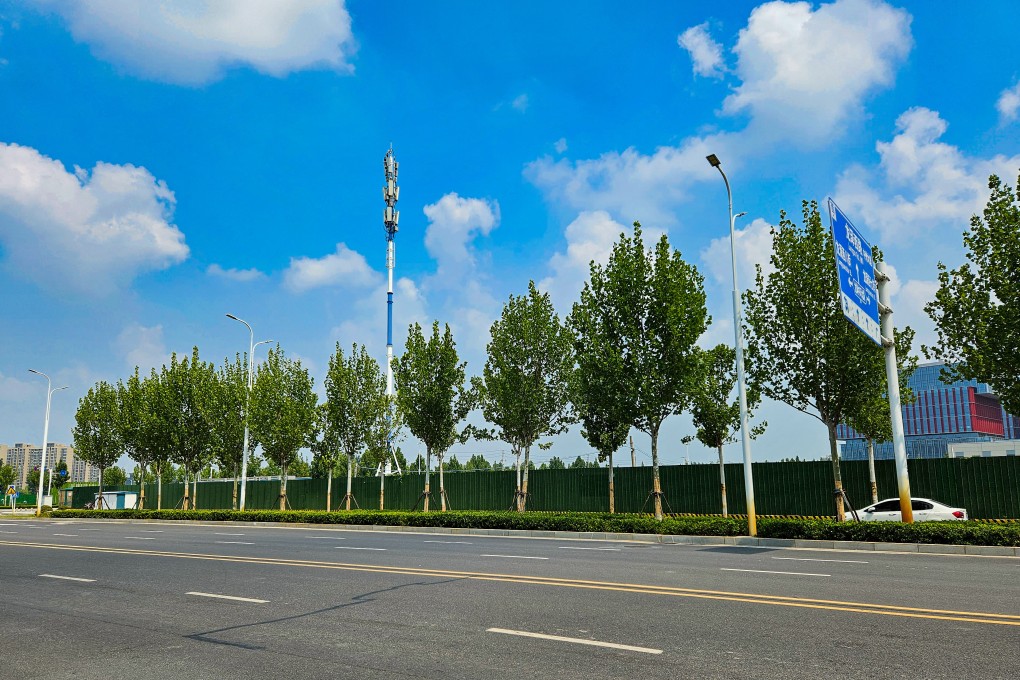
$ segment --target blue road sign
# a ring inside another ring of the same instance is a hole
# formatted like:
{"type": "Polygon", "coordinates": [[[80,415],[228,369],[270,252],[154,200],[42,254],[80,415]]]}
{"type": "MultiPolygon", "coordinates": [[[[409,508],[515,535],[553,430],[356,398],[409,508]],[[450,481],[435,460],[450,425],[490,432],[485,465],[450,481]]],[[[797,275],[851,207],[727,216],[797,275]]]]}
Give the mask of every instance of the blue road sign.
{"type": "Polygon", "coordinates": [[[828,204],[831,228],[835,250],[840,289],[840,304],[845,316],[875,342],[881,346],[880,316],[879,318],[877,285],[871,247],[830,198],[828,204]]]}

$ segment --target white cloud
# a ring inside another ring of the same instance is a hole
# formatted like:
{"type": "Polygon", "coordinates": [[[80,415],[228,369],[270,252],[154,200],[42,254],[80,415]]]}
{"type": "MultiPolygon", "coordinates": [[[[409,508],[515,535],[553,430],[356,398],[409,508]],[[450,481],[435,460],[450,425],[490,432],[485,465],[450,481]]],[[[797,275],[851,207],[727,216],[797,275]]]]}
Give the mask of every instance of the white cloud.
{"type": "Polygon", "coordinates": [[[356,48],[351,29],[351,19],[342,0],[162,0],[158,2],[138,2],[134,0],[95,0],[85,3],[74,0],[35,0],[38,6],[54,10],[66,20],[75,39],[89,44],[96,56],[143,77],[185,84],[202,84],[216,79],[233,66],[247,66],[265,74],[281,77],[295,71],[311,68],[327,68],[345,72],[353,71],[347,60],[356,48]]]}
{"type": "Polygon", "coordinates": [[[529,105],[529,96],[525,93],[516,97],[512,102],[512,107],[516,110],[522,113],[526,112],[529,105]]]}
{"type": "Polygon", "coordinates": [[[708,22],[691,27],[678,36],[677,41],[678,45],[689,53],[692,61],[692,69],[695,75],[718,78],[722,77],[725,66],[722,54],[722,46],[712,38],[708,31],[708,22]]]}
{"type": "Polygon", "coordinates": [[[123,355],[125,364],[131,369],[138,366],[142,375],[146,375],[151,368],[158,368],[169,361],[169,352],[165,345],[162,325],[148,327],[135,323],[124,328],[118,336],[114,343],[117,350],[123,355]]]}
{"type": "MultiPolygon", "coordinates": [[[[933,300],[939,287],[938,281],[912,279],[904,282],[892,296],[893,320],[895,327],[899,329],[909,325],[916,331],[913,351],[919,352],[921,344],[933,345],[937,338],[933,322],[924,310],[924,306],[933,300]]],[[[897,281],[893,275],[893,282],[897,281]]]]}
{"type": "Polygon", "coordinates": [[[313,258],[305,257],[291,258],[289,267],[284,271],[284,286],[290,291],[299,293],[315,288],[329,286],[363,287],[373,285],[380,276],[368,265],[364,255],[350,249],[342,242],[336,245],[336,252],[321,258],[313,258]]]}
{"type": "Polygon", "coordinates": [[[455,191],[445,195],[436,203],[425,206],[423,211],[429,221],[425,236],[425,246],[431,257],[437,261],[439,276],[459,275],[475,267],[476,256],[470,244],[477,236],[486,236],[499,224],[499,207],[498,202],[475,198],[462,198],[455,191]]]}
{"type": "Polygon", "coordinates": [[[566,138],[561,137],[560,139],[555,142],[554,147],[557,153],[561,154],[565,152],[568,147],[566,138]]]}
{"type": "Polygon", "coordinates": [[[227,268],[226,269],[215,263],[207,266],[206,273],[211,276],[239,282],[248,282],[260,279],[265,278],[265,274],[256,268],[245,269],[227,268]]]}
{"type": "Polygon", "coordinates": [[[940,141],[947,129],[947,124],[936,111],[917,106],[905,112],[897,119],[897,135],[890,141],[875,144],[880,157],[879,172],[857,165],[850,167],[839,178],[835,192],[836,200],[843,209],[861,217],[862,224],[879,232],[884,245],[905,244],[920,236],[944,238],[951,232],[955,240],[974,214],[981,213],[988,196],[987,178],[991,173],[1009,179],[1020,165],[1020,155],[1009,158],[1002,156],[985,159],[968,157],[957,147],[940,141]]]}
{"type": "Polygon", "coordinates": [[[582,212],[566,228],[564,234],[567,243],[565,251],[555,253],[549,260],[550,275],[538,282],[539,289],[550,294],[553,300],[561,310],[567,310],[569,305],[578,298],[581,290],[590,273],[590,263],[594,261],[604,265],[608,260],[614,244],[622,233],[630,234],[632,229],[617,222],[605,211],[582,212]]]}
{"type": "MultiPolygon", "coordinates": [[[[0,372],[0,400],[17,404],[21,404],[35,395],[39,391],[39,386],[33,381],[7,376],[0,372]]],[[[46,390],[42,390],[44,394],[46,390]]]]}
{"type": "MultiPolygon", "coordinates": [[[[761,266],[765,278],[775,269],[770,261],[773,243],[771,231],[773,225],[758,217],[745,228],[735,230],[736,243],[738,283],[742,291],[754,287],[757,265],[761,266]]],[[[728,234],[712,240],[706,248],[701,251],[701,259],[709,276],[721,287],[727,290],[732,290],[732,266],[730,240],[728,234]]]]}
{"type": "Polygon", "coordinates": [[[0,239],[6,252],[6,270],[53,290],[72,290],[105,295],[144,271],[162,269],[187,259],[189,252],[182,232],[170,222],[176,200],[172,191],[144,168],[98,162],[91,172],[77,167],[72,175],[59,161],[46,157],[30,147],[0,143],[0,239]]]}
{"type": "Polygon", "coordinates": [[[996,105],[998,111],[1000,115],[1000,121],[1004,124],[1016,120],[1020,111],[1020,81],[1011,88],[1008,88],[1001,93],[996,105]]]}
{"type": "Polygon", "coordinates": [[[876,88],[892,84],[896,69],[909,53],[913,43],[910,31],[911,15],[878,0],[838,0],[814,10],[809,2],[770,2],[753,9],[746,28],[741,31],[734,51],[738,57],[736,71],[742,82],[724,102],[724,112],[750,112],[759,132],[787,136],[794,140],[817,142],[839,131],[849,117],[858,112],[863,97],[876,88]]]}
{"type": "MultiPolygon", "coordinates": [[[[383,366],[385,357],[386,327],[387,312],[386,307],[386,285],[384,281],[368,295],[361,296],[350,306],[350,315],[343,322],[331,329],[331,339],[340,343],[345,352],[354,344],[365,345],[383,366]]],[[[426,300],[415,282],[402,276],[394,281],[394,333],[395,355],[399,355],[405,341],[408,326],[416,322],[425,326],[431,323],[432,318],[426,311],[426,300]]]]}

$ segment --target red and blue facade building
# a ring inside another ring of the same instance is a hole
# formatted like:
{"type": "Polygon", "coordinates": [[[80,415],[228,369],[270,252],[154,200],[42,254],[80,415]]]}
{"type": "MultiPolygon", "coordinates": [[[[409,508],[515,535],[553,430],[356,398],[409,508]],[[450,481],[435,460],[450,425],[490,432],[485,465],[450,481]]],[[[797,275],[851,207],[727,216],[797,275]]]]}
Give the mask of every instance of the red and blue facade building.
{"type": "MultiPolygon", "coordinates": [[[[907,454],[907,458],[946,458],[951,443],[992,441],[1017,438],[1020,434],[1020,419],[1006,412],[988,385],[974,380],[963,380],[946,383],[941,378],[943,363],[919,365],[907,383],[915,395],[915,401],[901,406],[907,454]]],[[[845,440],[841,457],[846,460],[862,460],[867,458],[866,439],[847,425],[838,425],[837,439],[845,440]]],[[[875,442],[875,458],[893,458],[892,442],[875,442]]]]}

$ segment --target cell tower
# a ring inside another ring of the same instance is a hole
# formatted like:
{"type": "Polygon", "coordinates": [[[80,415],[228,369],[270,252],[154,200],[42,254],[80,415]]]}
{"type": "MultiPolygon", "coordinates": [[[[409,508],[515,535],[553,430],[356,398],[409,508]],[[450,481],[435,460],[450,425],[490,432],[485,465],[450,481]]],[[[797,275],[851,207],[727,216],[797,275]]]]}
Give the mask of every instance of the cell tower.
{"type": "Polygon", "coordinates": [[[393,396],[393,375],[392,370],[393,348],[393,274],[395,263],[395,236],[398,230],[399,212],[395,208],[396,204],[399,199],[399,187],[397,183],[399,163],[395,162],[392,146],[387,152],[384,158],[384,167],[386,184],[383,188],[383,196],[386,206],[384,213],[384,226],[386,233],[387,248],[386,265],[388,277],[387,302],[387,313],[386,392],[387,396],[393,396]]]}

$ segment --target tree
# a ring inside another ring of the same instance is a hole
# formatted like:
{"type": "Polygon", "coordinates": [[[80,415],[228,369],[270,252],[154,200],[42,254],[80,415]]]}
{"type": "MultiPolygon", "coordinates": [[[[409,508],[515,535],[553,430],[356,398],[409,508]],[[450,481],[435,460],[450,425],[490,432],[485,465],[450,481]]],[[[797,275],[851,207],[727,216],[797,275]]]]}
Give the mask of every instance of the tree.
{"type": "Polygon", "coordinates": [[[176,353],[171,355],[171,363],[169,367],[164,366],[160,380],[161,392],[167,419],[172,427],[169,437],[173,459],[184,468],[185,481],[183,509],[194,509],[197,504],[197,478],[194,487],[194,495],[189,493],[187,475],[194,477],[212,460],[214,443],[213,426],[214,413],[217,408],[217,378],[214,366],[201,360],[197,345],[190,356],[178,362],[176,353]]]}
{"type": "Polygon", "coordinates": [[[593,467],[597,467],[597,463],[590,464],[586,461],[579,455],[578,455],[574,461],[570,464],[569,469],[584,469],[593,467]]]}
{"type": "Polygon", "coordinates": [[[16,472],[12,466],[5,464],[0,464],[0,487],[6,490],[8,486],[12,485],[16,477],[16,472]]]}
{"type": "Polygon", "coordinates": [[[124,484],[126,480],[126,472],[120,466],[112,466],[106,470],[106,483],[111,486],[120,486],[124,484]]]}
{"type": "MultiPolygon", "coordinates": [[[[158,394],[158,379],[154,374],[151,378],[141,379],[137,365],[133,374],[126,382],[119,381],[117,387],[118,410],[117,425],[127,455],[136,462],[139,468],[139,478],[145,480],[146,471],[158,458],[165,462],[167,454],[160,452],[162,434],[160,428],[154,396],[158,394]],[[146,384],[151,380],[155,381],[155,385],[146,384]]],[[[145,496],[145,485],[143,480],[139,486],[138,508],[144,508],[145,496]]]]}
{"type": "Polygon", "coordinates": [[[73,430],[74,449],[77,457],[100,469],[98,502],[97,507],[101,506],[104,481],[104,471],[119,459],[125,449],[117,426],[118,410],[117,390],[103,380],[94,385],[80,401],[75,417],[76,424],[73,430]]]}
{"type": "MultiPolygon", "coordinates": [[[[830,453],[835,489],[836,516],[840,521],[845,519],[840,468],[836,440],[836,425],[854,419],[876,395],[885,392],[884,351],[844,317],[839,300],[839,286],[831,233],[823,227],[816,201],[803,204],[803,226],[796,225],[781,211],[779,227],[772,230],[773,252],[770,260],[775,270],[766,277],[758,265],[755,287],[744,294],[749,382],[758,386],[764,396],[787,404],[816,418],[826,426],[829,435],[830,453]]],[[[901,368],[910,361],[908,352],[897,353],[901,368]]]]}
{"type": "MultiPolygon", "coordinates": [[[[736,355],[735,349],[723,343],[711,349],[699,351],[699,363],[700,369],[692,406],[693,423],[697,429],[694,437],[683,437],[683,444],[696,439],[707,447],[717,450],[719,463],[722,516],[728,516],[723,450],[724,444],[736,441],[735,435],[740,426],[740,411],[739,400],[729,401],[737,382],[735,359],[736,355]]],[[[747,405],[749,415],[760,403],[760,391],[752,383],[747,390],[747,405]]],[[[762,423],[749,430],[749,437],[754,439],[764,431],[766,424],[762,423]]]]}
{"type": "Polygon", "coordinates": [[[939,287],[934,300],[924,308],[935,323],[938,337],[935,346],[923,348],[925,355],[945,362],[944,379],[971,379],[987,383],[999,397],[1005,410],[1010,413],[1020,413],[1020,326],[1016,323],[1020,315],[1020,199],[1011,187],[1003,183],[993,174],[988,183],[991,193],[982,214],[972,216],[969,229],[962,235],[968,261],[952,271],[939,262],[939,287]]]}
{"type": "MultiPolygon", "coordinates": [[[[866,438],[869,472],[869,481],[872,503],[878,503],[878,495],[874,459],[874,441],[891,441],[892,435],[891,413],[887,390],[874,395],[872,399],[863,404],[856,414],[849,419],[847,424],[866,438]]],[[[908,382],[917,365],[917,357],[909,355],[914,337],[914,331],[908,327],[897,333],[896,342],[897,357],[905,356],[899,375],[899,387],[901,404],[908,404],[915,400],[908,382]]]]}
{"type": "Polygon", "coordinates": [[[394,360],[393,370],[397,393],[397,404],[403,414],[407,428],[426,446],[424,508],[428,512],[430,494],[429,473],[432,455],[437,455],[440,463],[440,492],[441,510],[446,511],[447,500],[443,481],[442,456],[454,443],[466,440],[469,431],[457,431],[458,426],[474,406],[474,391],[465,387],[465,363],[460,362],[450,328],[446,324],[444,333],[440,337],[439,322],[434,321],[430,339],[425,339],[420,325],[416,323],[409,327],[404,353],[394,360]]]}
{"type": "Polygon", "coordinates": [[[267,360],[259,367],[251,400],[251,430],[256,440],[260,442],[265,456],[280,468],[280,487],[279,500],[280,510],[286,510],[286,489],[288,469],[302,447],[311,445],[314,434],[317,400],[317,396],[313,390],[314,382],[299,361],[286,358],[278,345],[270,351],[267,360]]]}
{"type": "Polygon", "coordinates": [[[149,463],[156,476],[157,492],[157,509],[162,509],[162,494],[164,477],[168,475],[172,481],[176,481],[176,471],[171,461],[176,444],[174,434],[177,420],[176,409],[178,405],[170,397],[166,382],[168,370],[164,364],[158,375],[154,367],[147,378],[142,381],[140,398],[143,404],[144,428],[139,434],[141,440],[148,449],[149,463]]]}
{"type": "Polygon", "coordinates": [[[463,470],[463,465],[460,463],[455,454],[450,456],[449,460],[446,463],[446,469],[450,471],[459,471],[463,470]]]}
{"type": "Polygon", "coordinates": [[[609,513],[615,513],[615,493],[613,455],[625,442],[632,422],[631,407],[622,347],[616,343],[610,316],[604,313],[590,286],[586,285],[581,294],[580,302],[574,304],[568,322],[574,341],[576,366],[569,380],[570,400],[582,425],[581,434],[597,452],[599,461],[606,461],[608,465],[608,481],[609,513]]]}
{"type": "Polygon", "coordinates": [[[557,456],[552,456],[547,463],[547,467],[544,469],[556,469],[558,470],[567,469],[565,462],[557,456]]]}
{"type": "Polygon", "coordinates": [[[464,470],[479,471],[485,471],[492,470],[493,466],[480,454],[473,454],[464,465],[464,470]]]}
{"type": "Polygon", "coordinates": [[[524,471],[519,479],[515,497],[518,511],[524,511],[528,494],[529,464],[532,446],[539,438],[560,434],[574,421],[569,398],[569,378],[574,364],[572,336],[561,323],[548,294],[539,292],[534,282],[530,280],[527,296],[511,296],[503,309],[502,316],[490,328],[491,339],[487,346],[487,360],[481,377],[473,381],[484,417],[498,428],[498,433],[488,435],[509,443],[518,459],[523,450],[525,460],[524,471]]]}
{"type": "Polygon", "coordinates": [[[26,481],[27,488],[31,490],[38,490],[40,481],[40,471],[38,467],[37,467],[29,471],[26,481]]]}
{"type": "Polygon", "coordinates": [[[650,435],[652,462],[652,490],[655,518],[662,520],[662,493],[659,472],[658,437],[663,421],[671,415],[689,407],[697,372],[696,343],[709,324],[702,276],[693,265],[686,262],[664,234],[653,249],[645,249],[640,223],[635,222],[633,237],[622,234],[605,266],[591,262],[589,282],[585,284],[579,305],[584,307],[584,316],[599,318],[589,324],[591,330],[602,335],[595,344],[617,354],[608,376],[616,382],[605,387],[620,392],[629,413],[630,425],[650,435]]]}
{"type": "Polygon", "coordinates": [[[244,422],[247,393],[248,358],[245,354],[236,354],[233,362],[225,358],[218,371],[213,399],[216,405],[211,414],[213,438],[212,445],[213,455],[224,476],[233,477],[232,500],[232,508],[236,510],[238,506],[238,482],[244,447],[244,422]]]}
{"type": "MultiPolygon", "coordinates": [[[[327,465],[334,464],[336,453],[343,452],[347,459],[347,491],[344,500],[346,510],[351,510],[353,464],[368,446],[374,432],[385,431],[387,411],[386,378],[375,359],[368,354],[364,345],[359,347],[353,344],[349,358],[345,356],[338,342],[335,351],[330,360],[325,384],[327,399],[323,409],[323,446],[319,452],[327,465]]],[[[329,511],[332,477],[327,483],[327,511],[329,511]]]]}

